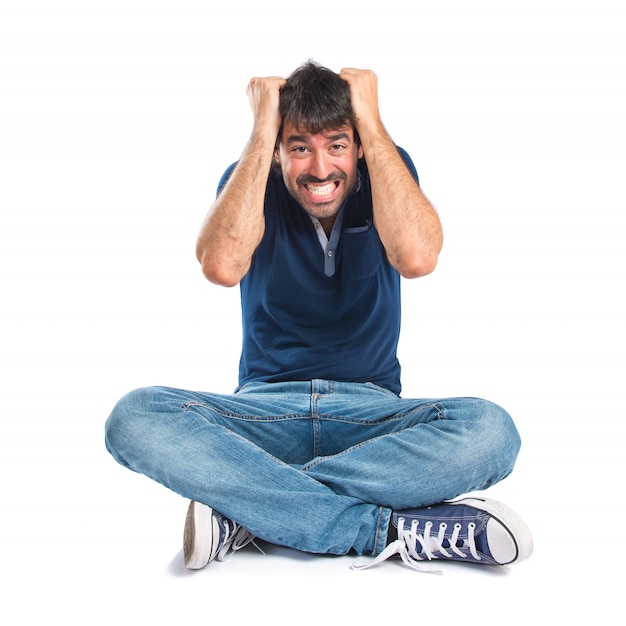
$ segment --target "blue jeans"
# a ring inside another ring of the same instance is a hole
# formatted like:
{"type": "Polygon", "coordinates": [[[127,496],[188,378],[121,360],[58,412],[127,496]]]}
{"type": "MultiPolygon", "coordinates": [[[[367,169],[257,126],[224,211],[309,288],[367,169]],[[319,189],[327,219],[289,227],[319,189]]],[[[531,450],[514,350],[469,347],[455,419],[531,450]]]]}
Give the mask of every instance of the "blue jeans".
{"type": "Polygon", "coordinates": [[[204,503],[240,524],[262,540],[312,553],[376,555],[386,546],[391,511],[430,505],[495,483],[511,473],[521,441],[509,414],[495,404],[475,398],[431,399],[405,399],[374,385],[316,380],[308,382],[250,383],[231,396],[158,387],[141,388],[121,398],[106,423],[106,446],[118,462],[153,479],[186,498],[204,503]]]}

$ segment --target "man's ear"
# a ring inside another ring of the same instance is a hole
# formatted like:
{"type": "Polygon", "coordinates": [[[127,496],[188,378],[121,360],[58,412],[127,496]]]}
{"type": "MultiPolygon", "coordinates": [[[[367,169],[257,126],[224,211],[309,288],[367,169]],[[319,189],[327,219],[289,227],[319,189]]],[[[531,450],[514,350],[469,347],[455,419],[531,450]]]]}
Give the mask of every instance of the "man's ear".
{"type": "Polygon", "coordinates": [[[277,146],[274,151],[273,159],[272,164],[272,170],[275,172],[281,172],[281,168],[280,157],[279,147],[277,146]]]}
{"type": "Polygon", "coordinates": [[[274,150],[273,160],[275,165],[280,167],[280,149],[279,145],[277,145],[274,150]]]}

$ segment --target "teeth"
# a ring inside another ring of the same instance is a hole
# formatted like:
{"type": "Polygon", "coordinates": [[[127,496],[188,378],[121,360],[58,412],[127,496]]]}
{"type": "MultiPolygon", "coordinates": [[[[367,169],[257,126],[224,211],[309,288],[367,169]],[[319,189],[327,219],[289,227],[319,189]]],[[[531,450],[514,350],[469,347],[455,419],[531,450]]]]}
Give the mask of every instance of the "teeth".
{"type": "Polygon", "coordinates": [[[321,197],[329,195],[333,192],[335,188],[335,183],[333,182],[328,183],[328,184],[320,186],[321,185],[305,185],[308,191],[313,195],[321,197]]]}

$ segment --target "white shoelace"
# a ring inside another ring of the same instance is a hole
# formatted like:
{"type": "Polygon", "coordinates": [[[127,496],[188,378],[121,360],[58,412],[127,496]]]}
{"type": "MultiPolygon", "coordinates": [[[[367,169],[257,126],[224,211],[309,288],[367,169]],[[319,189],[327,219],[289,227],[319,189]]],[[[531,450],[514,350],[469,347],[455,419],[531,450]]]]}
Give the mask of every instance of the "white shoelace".
{"type": "Polygon", "coordinates": [[[243,548],[251,542],[261,553],[265,554],[261,548],[254,542],[255,537],[243,527],[232,522],[230,523],[233,524],[232,530],[229,525],[222,545],[216,557],[218,561],[223,561],[232,556],[237,551],[243,548]]]}
{"type": "MultiPolygon", "coordinates": [[[[401,516],[398,521],[398,539],[392,542],[372,561],[362,564],[353,563],[352,569],[360,570],[372,567],[386,560],[397,553],[406,565],[420,572],[436,574],[442,574],[441,570],[433,570],[420,567],[417,562],[420,561],[436,559],[442,556],[446,558],[454,558],[452,553],[461,558],[468,558],[457,545],[462,524],[455,524],[452,534],[448,541],[449,546],[444,548],[445,533],[448,525],[442,521],[436,535],[431,534],[433,523],[429,521],[425,524],[423,534],[418,533],[419,520],[412,520],[410,528],[405,528],[405,519],[401,516]],[[422,550],[418,553],[416,549],[418,542],[422,550]]],[[[474,536],[475,524],[471,522],[468,526],[468,538],[463,540],[463,547],[468,549],[474,559],[481,560],[476,549],[474,536]]]]}

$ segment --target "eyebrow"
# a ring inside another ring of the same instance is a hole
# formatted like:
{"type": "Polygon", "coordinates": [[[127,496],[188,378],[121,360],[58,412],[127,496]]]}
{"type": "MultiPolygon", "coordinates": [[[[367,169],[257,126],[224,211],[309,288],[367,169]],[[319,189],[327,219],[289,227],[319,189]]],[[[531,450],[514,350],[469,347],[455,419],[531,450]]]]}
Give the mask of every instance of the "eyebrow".
{"type": "MultiPolygon", "coordinates": [[[[286,144],[301,143],[307,143],[308,139],[306,135],[292,134],[287,138],[285,142],[286,144]]],[[[329,143],[331,143],[340,140],[346,140],[350,141],[349,135],[345,132],[341,132],[336,134],[327,136],[326,137],[329,143]]]]}

